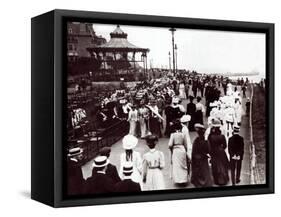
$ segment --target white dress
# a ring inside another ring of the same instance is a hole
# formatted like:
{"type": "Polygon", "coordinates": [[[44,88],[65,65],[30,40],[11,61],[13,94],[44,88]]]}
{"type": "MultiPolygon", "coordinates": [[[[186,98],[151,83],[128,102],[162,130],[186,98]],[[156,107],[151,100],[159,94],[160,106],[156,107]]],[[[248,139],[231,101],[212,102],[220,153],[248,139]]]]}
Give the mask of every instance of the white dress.
{"type": "Polygon", "coordinates": [[[140,108],[139,109],[139,119],[141,134],[141,138],[142,138],[146,137],[148,133],[147,124],[146,122],[149,116],[149,111],[146,107],[142,107],[140,108]]]}
{"type": "Polygon", "coordinates": [[[128,120],[130,124],[129,134],[136,136],[136,130],[138,119],[138,112],[135,108],[135,110],[130,110],[128,117],[128,120]]]}
{"type": "Polygon", "coordinates": [[[146,177],[146,181],[144,184],[144,190],[160,190],[165,189],[165,184],[163,175],[162,170],[163,169],[165,165],[164,156],[163,152],[159,151],[155,149],[151,149],[150,151],[143,155],[143,176],[146,177]]]}
{"type": "MultiPolygon", "coordinates": [[[[133,151],[132,154],[133,172],[131,177],[133,181],[140,184],[142,188],[142,160],[141,156],[139,152],[133,151]]],[[[123,171],[123,167],[126,161],[126,153],[122,153],[120,156],[120,166],[119,175],[122,180],[124,178],[123,171]]]]}
{"type": "Polygon", "coordinates": [[[190,159],[191,159],[192,147],[191,139],[190,136],[188,127],[186,125],[182,125],[182,132],[184,135],[186,140],[187,148],[187,154],[189,158],[190,159]]]}
{"type": "Polygon", "coordinates": [[[185,135],[181,132],[176,132],[171,134],[169,142],[169,148],[172,148],[173,152],[172,153],[172,163],[171,167],[172,171],[171,172],[173,180],[175,183],[180,184],[187,183],[189,180],[189,176],[187,170],[187,159],[186,144],[186,140],[185,135]]]}
{"type": "Polygon", "coordinates": [[[238,102],[234,104],[235,116],[235,123],[241,123],[243,113],[243,109],[241,104],[239,103],[241,102],[238,102]]]}
{"type": "Polygon", "coordinates": [[[187,97],[186,98],[185,86],[182,82],[179,86],[179,97],[182,99],[186,99],[187,97]]]}

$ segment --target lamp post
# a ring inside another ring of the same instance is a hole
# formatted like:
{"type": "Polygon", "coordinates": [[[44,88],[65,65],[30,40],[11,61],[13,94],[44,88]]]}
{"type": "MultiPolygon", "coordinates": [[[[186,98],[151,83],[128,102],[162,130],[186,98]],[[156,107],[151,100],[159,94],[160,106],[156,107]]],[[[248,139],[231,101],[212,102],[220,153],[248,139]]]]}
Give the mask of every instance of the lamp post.
{"type": "Polygon", "coordinates": [[[173,59],[173,73],[175,73],[175,54],[174,39],[174,33],[176,30],[176,29],[172,27],[172,28],[169,29],[170,32],[171,30],[172,36],[172,45],[173,59]]]}
{"type": "Polygon", "coordinates": [[[169,50],[168,54],[169,58],[169,71],[171,71],[171,54],[169,50]]]}
{"type": "Polygon", "coordinates": [[[178,61],[176,60],[178,60],[177,57],[177,51],[178,47],[177,49],[177,44],[175,44],[175,72],[177,72],[178,68],[178,64],[177,66],[178,61]]]}

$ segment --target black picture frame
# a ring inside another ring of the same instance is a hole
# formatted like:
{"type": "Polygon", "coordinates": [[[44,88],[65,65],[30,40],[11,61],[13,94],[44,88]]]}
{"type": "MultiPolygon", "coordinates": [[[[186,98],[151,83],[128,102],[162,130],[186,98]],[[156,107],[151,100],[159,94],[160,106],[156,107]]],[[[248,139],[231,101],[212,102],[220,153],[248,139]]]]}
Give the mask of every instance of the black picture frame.
{"type": "Polygon", "coordinates": [[[31,19],[31,41],[32,61],[31,65],[32,75],[32,102],[31,109],[32,116],[31,173],[31,198],[54,207],[64,207],[71,206],[139,202],[199,198],[246,195],[274,193],[274,24],[270,23],[263,23],[217,20],[187,18],[156,16],[109,13],[81,11],[61,10],[54,10],[31,19]],[[267,117],[267,145],[266,184],[230,187],[208,188],[201,189],[171,190],[151,192],[143,192],[142,194],[134,195],[125,194],[94,197],[81,197],[65,198],[63,192],[63,145],[65,134],[64,123],[65,119],[66,75],[65,69],[66,37],[66,22],[71,20],[98,23],[118,24],[142,26],[167,27],[231,31],[266,33],[266,59],[267,117]]]}

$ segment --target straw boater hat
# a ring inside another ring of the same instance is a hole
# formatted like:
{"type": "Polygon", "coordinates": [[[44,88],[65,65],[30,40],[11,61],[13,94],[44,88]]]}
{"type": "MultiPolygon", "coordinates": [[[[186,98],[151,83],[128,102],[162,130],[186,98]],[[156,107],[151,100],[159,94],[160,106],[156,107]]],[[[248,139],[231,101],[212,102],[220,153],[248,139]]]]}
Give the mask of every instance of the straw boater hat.
{"type": "Polygon", "coordinates": [[[238,126],[234,126],[233,133],[234,134],[238,134],[240,131],[240,127],[238,126]]]}
{"type": "Polygon", "coordinates": [[[138,142],[138,139],[134,136],[129,134],[129,135],[124,136],[123,140],[122,141],[123,148],[126,150],[129,150],[135,148],[138,142]]]}
{"type": "Polygon", "coordinates": [[[183,115],[180,120],[181,123],[186,123],[190,121],[191,120],[191,116],[189,115],[183,115]]]}
{"type": "Polygon", "coordinates": [[[93,167],[97,168],[106,167],[104,166],[108,165],[109,161],[107,157],[105,156],[98,156],[94,159],[93,166],[93,167]]]}
{"type": "Polygon", "coordinates": [[[221,127],[221,122],[219,120],[215,119],[214,118],[212,125],[214,127],[221,127]]]}
{"type": "Polygon", "coordinates": [[[127,175],[131,175],[133,172],[133,163],[131,162],[125,162],[123,166],[123,174],[129,176],[127,175]]]}
{"type": "Polygon", "coordinates": [[[79,148],[81,147],[77,147],[75,148],[69,149],[68,157],[73,157],[79,155],[83,153],[83,149],[79,148]]]}
{"type": "Polygon", "coordinates": [[[203,129],[205,129],[205,126],[199,123],[197,123],[193,126],[196,128],[203,129]]]}

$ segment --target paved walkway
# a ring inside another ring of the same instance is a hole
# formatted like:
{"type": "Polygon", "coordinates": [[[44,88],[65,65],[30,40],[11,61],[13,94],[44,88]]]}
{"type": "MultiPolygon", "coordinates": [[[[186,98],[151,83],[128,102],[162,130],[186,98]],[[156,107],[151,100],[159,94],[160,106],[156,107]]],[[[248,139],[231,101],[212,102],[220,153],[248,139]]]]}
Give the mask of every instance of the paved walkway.
{"type": "MultiPolygon", "coordinates": [[[[248,117],[244,116],[242,118],[242,123],[241,128],[240,135],[244,137],[245,144],[244,153],[244,159],[242,163],[241,180],[240,185],[246,185],[250,184],[250,165],[249,142],[249,122],[248,117]]],[[[163,171],[166,187],[166,189],[175,189],[180,187],[175,186],[170,176],[170,152],[168,148],[168,144],[169,138],[160,138],[158,144],[156,148],[164,153],[165,159],[165,167],[163,171]]],[[[120,154],[124,152],[122,145],[122,141],[120,140],[112,145],[112,150],[110,158],[111,163],[117,166],[118,170],[120,167],[120,154]]],[[[149,150],[146,144],[145,140],[139,139],[139,143],[135,149],[137,151],[142,155],[149,150]]],[[[86,164],[82,167],[84,178],[91,176],[92,166],[92,160],[86,164]]],[[[197,135],[196,132],[190,132],[191,141],[193,142],[197,135]]],[[[243,98],[243,109],[245,112],[245,98],[243,98]]],[[[191,183],[185,187],[188,188],[192,188],[194,187],[191,183]]],[[[184,99],[183,103],[185,106],[188,101],[184,99]]],[[[230,181],[228,185],[232,185],[230,181]]],[[[203,98],[203,103],[205,103],[204,100],[203,98]]],[[[247,92],[247,97],[249,94],[247,92]]],[[[206,122],[206,118],[204,121],[206,122]]]]}

